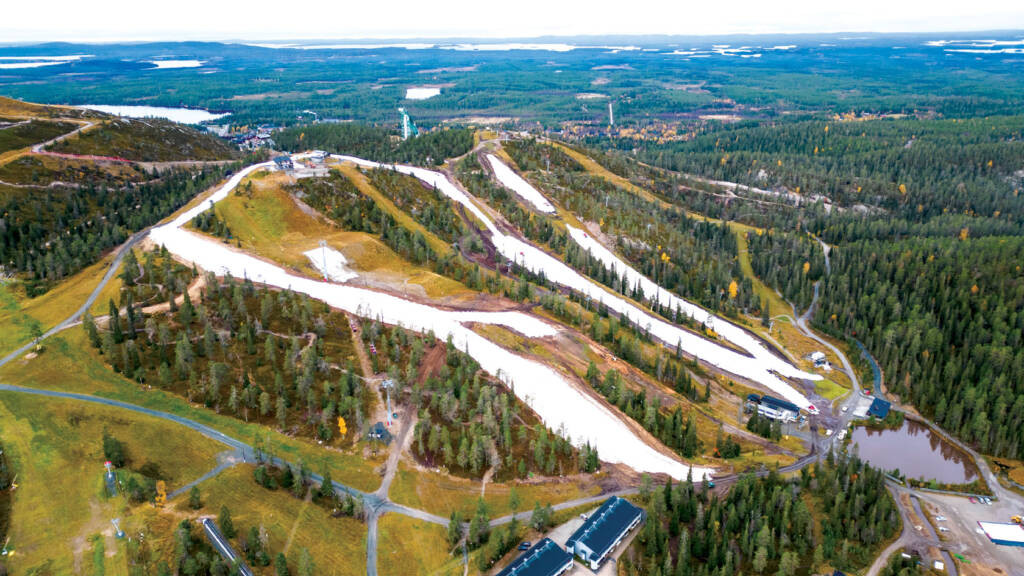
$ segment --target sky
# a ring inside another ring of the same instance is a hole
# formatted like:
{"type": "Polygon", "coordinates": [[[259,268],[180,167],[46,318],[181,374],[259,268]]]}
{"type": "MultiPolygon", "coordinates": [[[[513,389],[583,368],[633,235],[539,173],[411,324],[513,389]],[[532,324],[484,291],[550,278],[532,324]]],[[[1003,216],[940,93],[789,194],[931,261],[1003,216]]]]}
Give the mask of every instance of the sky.
{"type": "Polygon", "coordinates": [[[827,0],[632,0],[613,2],[606,0],[376,0],[335,0],[308,2],[257,0],[48,0],[41,2],[5,1],[4,17],[0,23],[0,43],[51,41],[220,40],[257,41],[323,39],[476,37],[487,38],[532,37],[546,35],[627,35],[660,34],[698,35],[854,32],[933,32],[1024,29],[1024,2],[1020,0],[845,0],[838,2],[827,0]]]}

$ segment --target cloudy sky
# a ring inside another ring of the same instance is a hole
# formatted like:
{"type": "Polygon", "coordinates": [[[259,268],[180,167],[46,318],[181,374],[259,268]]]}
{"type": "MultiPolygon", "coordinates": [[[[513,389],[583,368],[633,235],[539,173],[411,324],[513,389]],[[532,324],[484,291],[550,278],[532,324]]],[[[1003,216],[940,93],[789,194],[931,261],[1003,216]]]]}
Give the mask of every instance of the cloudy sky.
{"type": "Polygon", "coordinates": [[[523,37],[546,35],[627,34],[713,35],[739,33],[869,32],[914,32],[1024,29],[1024,0],[963,1],[941,0],[862,0],[834,2],[827,0],[631,0],[615,2],[604,0],[521,0],[513,1],[423,0],[336,0],[305,2],[258,0],[47,0],[43,2],[6,1],[0,28],[0,43],[57,40],[86,41],[157,40],[269,40],[362,38],[523,37]]]}

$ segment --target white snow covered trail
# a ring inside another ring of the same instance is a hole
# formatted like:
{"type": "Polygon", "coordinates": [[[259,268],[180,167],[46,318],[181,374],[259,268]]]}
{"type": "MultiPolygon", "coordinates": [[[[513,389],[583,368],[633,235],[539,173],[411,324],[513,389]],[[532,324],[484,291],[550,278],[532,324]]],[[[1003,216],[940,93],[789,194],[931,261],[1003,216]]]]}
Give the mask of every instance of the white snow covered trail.
{"type": "MultiPolygon", "coordinates": [[[[448,311],[370,290],[307,278],[290,273],[276,265],[235,250],[220,242],[184,229],[183,225],[224,197],[246,176],[257,170],[269,168],[270,162],[249,167],[237,173],[209,198],[167,224],[153,229],[149,235],[156,244],[165,246],[170,252],[205,269],[221,275],[225,274],[307,294],[336,308],[417,331],[432,331],[441,338],[451,334],[454,345],[470,354],[484,369],[510,385],[517,396],[529,405],[549,427],[556,430],[560,428],[578,444],[588,442],[597,447],[603,460],[627,465],[639,471],[667,474],[677,479],[684,479],[691,471],[690,466],[673,457],[658,451],[639,438],[628,425],[603,404],[575,387],[556,371],[545,365],[516,355],[470,330],[464,323],[471,322],[504,325],[529,337],[542,337],[556,334],[556,328],[540,319],[517,312],[448,311]]],[[[711,468],[692,468],[694,479],[713,474],[711,468]]]]}
{"type": "Polygon", "coordinates": [[[538,190],[493,154],[487,154],[486,156],[499,182],[532,204],[539,210],[546,213],[555,213],[555,208],[538,190]]]}
{"type": "MultiPolygon", "coordinates": [[[[812,412],[817,411],[805,395],[775,374],[817,381],[821,376],[801,371],[771,353],[753,337],[738,327],[711,315],[697,306],[676,297],[682,310],[690,311],[701,322],[713,317],[713,329],[725,338],[750,352],[752,356],[744,355],[706,339],[653,315],[623,298],[605,289],[539,248],[510,235],[503,234],[475,203],[443,174],[422,168],[400,165],[386,165],[349,156],[331,156],[336,159],[355,163],[366,167],[391,169],[416,177],[467,208],[487,227],[497,250],[505,257],[534,272],[543,272],[548,280],[575,290],[596,300],[640,326],[648,328],[651,334],[670,347],[680,345],[681,349],[721,369],[760,383],[787,400],[812,412]]],[[[592,243],[603,251],[605,264],[632,271],[632,281],[643,277],[597,243],[592,243]]],[[[658,293],[653,289],[657,285],[644,278],[649,284],[644,289],[668,298],[669,292],[660,288],[658,293]]],[[[496,157],[491,164],[500,164],[496,157]]],[[[534,188],[535,195],[544,196],[534,188]]],[[[526,187],[530,184],[519,178],[526,187]]]]}
{"type": "Polygon", "coordinates": [[[318,271],[332,281],[337,282],[345,282],[359,276],[347,266],[348,262],[344,255],[333,248],[327,247],[315,248],[304,252],[304,254],[318,271]]]}

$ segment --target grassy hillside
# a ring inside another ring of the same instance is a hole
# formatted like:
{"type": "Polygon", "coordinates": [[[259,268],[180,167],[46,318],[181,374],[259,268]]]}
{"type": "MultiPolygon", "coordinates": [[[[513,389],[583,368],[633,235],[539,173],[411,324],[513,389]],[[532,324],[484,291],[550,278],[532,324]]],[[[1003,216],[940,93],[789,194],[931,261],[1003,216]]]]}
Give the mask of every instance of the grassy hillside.
{"type": "Polygon", "coordinates": [[[227,160],[235,158],[239,155],[229,144],[212,135],[170,121],[158,119],[138,119],[118,118],[111,120],[96,128],[55,144],[49,149],[53,152],[68,154],[106,156],[136,161],[154,162],[199,160],[204,161],[227,160]]]}
{"type": "Polygon", "coordinates": [[[77,128],[76,124],[68,122],[52,122],[33,119],[25,122],[16,121],[4,127],[0,126],[0,153],[6,152],[46,141],[69,132],[77,128]]]}

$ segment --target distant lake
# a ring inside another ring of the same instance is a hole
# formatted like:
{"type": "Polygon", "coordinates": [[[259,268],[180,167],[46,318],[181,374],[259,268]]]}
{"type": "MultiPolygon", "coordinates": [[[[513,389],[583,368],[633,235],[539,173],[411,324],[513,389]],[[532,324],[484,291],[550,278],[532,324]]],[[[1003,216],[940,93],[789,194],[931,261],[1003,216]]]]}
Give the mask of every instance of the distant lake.
{"type": "Polygon", "coordinates": [[[952,484],[968,484],[976,479],[977,472],[969,457],[919,422],[907,419],[898,430],[874,430],[864,427],[855,428],[851,436],[851,443],[856,446],[859,456],[873,466],[888,471],[897,469],[908,478],[931,480],[952,484]]]}
{"type": "Polygon", "coordinates": [[[196,124],[219,119],[228,116],[230,113],[212,113],[206,110],[198,109],[127,105],[82,105],[77,107],[106,113],[119,116],[134,118],[162,118],[185,124],[196,124]]]}

